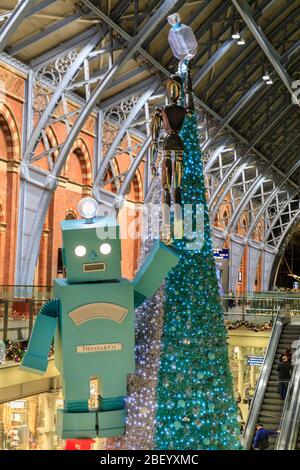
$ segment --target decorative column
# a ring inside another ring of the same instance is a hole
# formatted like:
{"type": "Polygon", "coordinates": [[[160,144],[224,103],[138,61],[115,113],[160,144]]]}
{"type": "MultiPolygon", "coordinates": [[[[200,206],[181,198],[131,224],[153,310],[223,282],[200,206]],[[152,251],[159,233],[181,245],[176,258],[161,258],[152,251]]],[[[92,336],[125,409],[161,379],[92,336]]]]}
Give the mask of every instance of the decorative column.
{"type": "Polygon", "coordinates": [[[6,268],[4,274],[4,284],[13,285],[15,281],[15,272],[16,234],[16,230],[18,219],[18,211],[17,211],[19,195],[19,184],[20,162],[13,160],[9,160],[7,164],[7,207],[11,210],[7,210],[6,219],[7,217],[6,244],[6,260],[5,264],[6,268]]]}
{"type": "MultiPolygon", "coordinates": [[[[6,228],[6,223],[2,222],[0,222],[0,266],[4,266],[5,252],[5,246],[6,228]]],[[[4,270],[1,270],[0,275],[0,285],[3,284],[4,284],[4,270]]]]}
{"type": "Polygon", "coordinates": [[[244,377],[243,356],[241,347],[238,347],[237,359],[238,363],[238,375],[237,380],[238,378],[237,385],[238,391],[242,397],[243,392],[244,378],[244,377]]]}
{"type": "Polygon", "coordinates": [[[53,450],[54,448],[55,423],[55,405],[57,397],[55,393],[48,393],[45,398],[44,421],[44,450],[53,450]]]}
{"type": "MultiPolygon", "coordinates": [[[[255,366],[251,366],[253,367],[250,367],[250,384],[252,389],[256,388],[255,387],[256,382],[255,377],[255,366]]],[[[251,347],[251,355],[255,355],[255,348],[253,347],[251,347]]]]}

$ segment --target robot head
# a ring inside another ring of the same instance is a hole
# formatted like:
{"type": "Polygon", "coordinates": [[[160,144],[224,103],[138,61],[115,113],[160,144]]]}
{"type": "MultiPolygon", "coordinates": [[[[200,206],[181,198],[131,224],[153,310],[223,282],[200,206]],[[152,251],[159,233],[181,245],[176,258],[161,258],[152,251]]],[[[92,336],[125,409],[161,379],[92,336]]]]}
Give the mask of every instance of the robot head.
{"type": "MultiPolygon", "coordinates": [[[[61,223],[63,243],[63,259],[67,274],[68,283],[76,283],[93,282],[118,279],[121,279],[121,251],[120,228],[115,219],[107,217],[94,217],[97,210],[97,206],[93,214],[91,198],[85,198],[86,202],[86,215],[83,207],[78,206],[78,209],[85,219],[77,220],[66,220],[61,223]]],[[[79,203],[83,206],[84,199],[79,203]]]]}
{"type": "Polygon", "coordinates": [[[182,87],[182,80],[180,76],[178,75],[171,75],[171,77],[168,77],[166,81],[166,88],[167,94],[172,103],[176,103],[180,96],[182,87]]]}

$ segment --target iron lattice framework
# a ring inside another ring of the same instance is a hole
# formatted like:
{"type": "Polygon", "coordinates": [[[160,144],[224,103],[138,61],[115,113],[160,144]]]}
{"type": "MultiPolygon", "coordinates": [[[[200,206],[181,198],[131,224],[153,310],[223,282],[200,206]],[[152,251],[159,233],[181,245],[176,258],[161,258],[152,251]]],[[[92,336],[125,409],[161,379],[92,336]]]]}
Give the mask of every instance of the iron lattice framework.
{"type": "Polygon", "coordinates": [[[81,130],[88,127],[96,136],[95,161],[92,178],[92,190],[97,199],[111,205],[126,195],[134,178],[139,174],[140,163],[144,161],[144,201],[149,200],[154,181],[149,167],[150,117],[153,109],[164,102],[163,83],[166,76],[177,69],[168,45],[166,15],[177,10],[185,23],[192,26],[200,46],[192,64],[201,144],[204,155],[205,174],[216,248],[222,247],[226,239],[230,242],[231,256],[230,287],[235,285],[241,260],[247,247],[248,290],[252,290],[259,258],[263,258],[264,288],[268,289],[272,266],[298,222],[300,214],[299,182],[300,160],[298,155],[299,133],[299,106],[292,101],[293,81],[297,80],[297,63],[300,44],[299,30],[300,7],[296,2],[265,0],[135,1],[43,0],[10,0],[11,10],[0,10],[1,60],[21,69],[27,75],[26,125],[21,166],[21,185],[16,283],[31,284],[38,252],[39,239],[52,195],[69,152],[74,148],[81,130]],[[63,122],[67,130],[65,139],[57,142],[51,129],[56,122],[63,122]],[[121,173],[117,168],[116,157],[123,152],[129,155],[129,167],[121,173]],[[246,44],[240,47],[230,35],[235,22],[246,44]],[[266,70],[274,83],[268,87],[262,77],[266,70]],[[105,189],[109,182],[114,186],[114,194],[105,189]],[[37,30],[35,25],[38,18],[42,27],[37,30]]]}

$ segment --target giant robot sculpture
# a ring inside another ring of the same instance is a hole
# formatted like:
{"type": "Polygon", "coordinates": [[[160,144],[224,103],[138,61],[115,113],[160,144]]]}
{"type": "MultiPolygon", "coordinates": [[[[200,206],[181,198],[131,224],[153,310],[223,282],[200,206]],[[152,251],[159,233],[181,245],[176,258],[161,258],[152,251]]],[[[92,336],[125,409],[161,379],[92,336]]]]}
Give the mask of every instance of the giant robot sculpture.
{"type": "Polygon", "coordinates": [[[170,269],[177,264],[179,257],[173,248],[156,241],[151,252],[133,280],[126,280],[121,277],[121,244],[119,228],[115,220],[104,217],[93,218],[93,198],[86,198],[81,201],[81,214],[87,216],[85,220],[68,220],[62,222],[63,256],[67,277],[54,280],[54,299],[47,302],[40,311],[36,319],[27,352],[22,363],[22,367],[38,373],[44,373],[48,365],[48,354],[55,334],[55,364],[61,374],[64,399],[64,408],[58,411],[57,432],[61,438],[82,438],[119,436],[124,434],[126,414],[124,404],[127,393],[127,375],[135,372],[135,350],[134,309],[155,293],[170,269]],[[89,386],[91,377],[98,377],[100,385],[99,405],[97,410],[90,410],[88,406],[90,391],[89,386]]]}
{"type": "Polygon", "coordinates": [[[187,61],[186,68],[185,79],[184,84],[180,75],[171,75],[166,81],[166,91],[169,103],[165,106],[161,108],[156,108],[152,116],[151,127],[152,142],[151,143],[151,161],[153,174],[156,175],[156,166],[158,154],[160,132],[163,127],[166,134],[162,144],[162,239],[167,243],[171,243],[172,238],[170,224],[171,192],[173,192],[174,212],[174,234],[176,238],[180,238],[183,234],[181,215],[181,183],[183,171],[183,161],[184,144],[179,134],[182,128],[184,120],[186,114],[193,112],[194,108],[192,93],[192,83],[190,71],[190,65],[187,61]],[[184,85],[184,106],[178,103],[183,94],[182,91],[184,85]]]}

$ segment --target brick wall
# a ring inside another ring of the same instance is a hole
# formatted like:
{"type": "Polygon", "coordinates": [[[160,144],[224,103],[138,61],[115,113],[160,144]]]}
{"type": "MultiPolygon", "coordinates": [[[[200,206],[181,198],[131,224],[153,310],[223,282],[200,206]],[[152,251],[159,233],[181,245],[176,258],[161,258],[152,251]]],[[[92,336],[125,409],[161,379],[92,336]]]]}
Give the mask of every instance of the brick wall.
{"type": "MultiPolygon", "coordinates": [[[[21,148],[23,125],[24,93],[26,77],[10,67],[0,64],[0,220],[0,284],[14,284],[14,278],[19,196],[21,148]]],[[[80,199],[92,193],[95,134],[95,116],[90,116],[74,144],[61,173],[58,187],[53,196],[45,221],[42,234],[38,261],[36,269],[35,282],[41,285],[47,285],[52,283],[53,278],[57,276],[58,249],[62,246],[60,223],[70,213],[79,218],[76,207],[80,199]]],[[[123,276],[131,278],[136,268],[140,247],[139,239],[122,241],[122,247],[123,253],[122,262],[123,276]]],[[[114,175],[127,170],[133,157],[139,152],[138,140],[131,139],[132,145],[131,156],[128,150],[128,138],[120,146],[125,152],[119,154],[113,163],[114,175]]],[[[53,147],[65,141],[67,130],[64,124],[55,122],[46,132],[49,145],[53,147]]],[[[142,183],[143,165],[142,163],[126,197],[131,201],[142,201],[142,183]]],[[[49,170],[49,163],[46,158],[41,158],[33,164],[43,169],[49,170]]],[[[117,131],[114,127],[108,126],[106,142],[111,143],[117,131]]],[[[40,143],[34,154],[38,155],[45,151],[44,145],[40,143]]],[[[107,188],[113,191],[117,190],[114,183],[108,183],[107,188]]],[[[58,116],[64,111],[58,106],[53,115],[58,116]]],[[[69,110],[76,110],[76,104],[69,103],[69,110]]],[[[108,179],[113,176],[111,169],[104,178],[108,179]]],[[[58,156],[55,151],[52,156],[53,163],[58,156]]],[[[33,120],[36,125],[37,114],[33,120]]],[[[104,152],[109,147],[105,145],[104,152]]]]}

